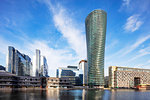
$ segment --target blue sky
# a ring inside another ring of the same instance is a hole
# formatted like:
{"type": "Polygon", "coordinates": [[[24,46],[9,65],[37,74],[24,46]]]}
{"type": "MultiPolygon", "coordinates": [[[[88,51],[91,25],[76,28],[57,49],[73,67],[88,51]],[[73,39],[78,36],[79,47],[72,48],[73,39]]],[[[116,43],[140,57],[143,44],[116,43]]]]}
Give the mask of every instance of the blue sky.
{"type": "Polygon", "coordinates": [[[42,54],[47,57],[49,68],[49,76],[55,76],[56,68],[61,67],[65,67],[68,65],[78,65],[78,62],[82,59],[86,59],[86,50],[85,27],[85,19],[88,14],[95,9],[104,9],[107,13],[107,27],[106,40],[105,63],[105,75],[108,75],[108,67],[112,65],[133,67],[144,68],[150,68],[150,18],[150,1],[148,0],[99,0],[1,0],[0,3],[0,64],[6,66],[6,55],[8,51],[8,47],[9,45],[13,46],[21,52],[27,54],[32,58],[35,53],[35,49],[40,49],[42,54]]]}

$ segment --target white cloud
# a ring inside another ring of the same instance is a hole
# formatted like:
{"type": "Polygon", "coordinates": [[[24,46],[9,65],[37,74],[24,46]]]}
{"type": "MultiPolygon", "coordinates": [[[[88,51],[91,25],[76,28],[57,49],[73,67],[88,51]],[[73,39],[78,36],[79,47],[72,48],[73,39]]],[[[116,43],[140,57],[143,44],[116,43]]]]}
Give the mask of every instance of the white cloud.
{"type": "Polygon", "coordinates": [[[131,0],[123,0],[123,1],[122,5],[125,6],[129,6],[131,0]]]}
{"type": "Polygon", "coordinates": [[[150,60],[148,60],[147,63],[150,63],[150,60]]]}
{"type": "Polygon", "coordinates": [[[8,45],[12,44],[4,39],[2,38],[4,37],[0,37],[0,53],[4,54],[8,54],[7,53],[6,49],[7,51],[7,47],[8,45]],[[6,45],[7,45],[7,46],[6,46],[6,45]]]}
{"type": "Polygon", "coordinates": [[[74,50],[79,57],[81,59],[85,59],[86,57],[86,43],[85,36],[82,32],[82,30],[80,30],[80,26],[78,25],[77,24],[70,15],[68,11],[60,5],[58,4],[55,5],[51,4],[50,0],[45,0],[45,4],[46,4],[50,11],[50,14],[52,11],[53,17],[53,18],[55,26],[57,29],[63,36],[67,41],[68,42],[70,47],[74,50]]]}
{"type": "Polygon", "coordinates": [[[35,54],[35,50],[38,49],[42,52],[40,53],[45,56],[47,60],[49,70],[47,71],[49,71],[49,75],[54,77],[56,72],[56,69],[59,67],[65,67],[69,65],[77,65],[79,60],[79,57],[77,56],[73,56],[71,51],[66,48],[60,49],[54,49],[50,47],[46,41],[33,40],[29,42],[30,41],[24,40],[22,41],[22,45],[18,45],[17,43],[13,43],[13,44],[6,39],[2,37],[0,37],[0,46],[3,48],[0,48],[0,53],[4,55],[1,58],[0,56],[0,61],[5,62],[0,64],[6,64],[6,56],[8,52],[8,46],[12,46],[20,52],[30,56],[32,59],[32,63],[33,61],[33,57],[35,54]]]}
{"type": "Polygon", "coordinates": [[[143,0],[122,0],[122,3],[120,8],[119,11],[127,11],[129,14],[129,12],[132,13],[130,12],[134,13],[137,12],[141,14],[142,15],[143,15],[149,11],[150,0],[144,0],[144,3],[143,0]],[[141,6],[138,6],[139,5],[141,6]]]}
{"type": "Polygon", "coordinates": [[[140,20],[139,15],[133,15],[128,18],[124,27],[125,31],[132,32],[133,32],[139,29],[140,27],[140,26],[144,23],[140,20]]]}
{"type": "MultiPolygon", "coordinates": [[[[135,67],[144,68],[148,68],[149,65],[148,64],[150,63],[146,62],[142,62],[142,64],[137,64],[140,62],[136,62],[137,59],[141,59],[141,57],[143,57],[149,55],[150,55],[150,48],[149,46],[138,51],[136,51],[133,53],[132,53],[131,52],[135,50],[142,45],[143,45],[144,42],[150,39],[150,35],[146,35],[148,36],[143,36],[138,38],[133,44],[125,46],[125,47],[121,49],[117,52],[112,54],[113,55],[106,56],[106,60],[105,64],[106,68],[107,69],[106,74],[109,74],[107,73],[108,69],[108,66],[114,65],[117,66],[124,66],[135,67]],[[130,52],[131,54],[132,55],[126,55],[129,54],[130,52]],[[135,55],[133,54],[135,53],[135,55]],[[134,60],[134,64],[133,62],[134,60]]],[[[146,58],[142,58],[142,61],[144,59],[146,58]]]]}
{"type": "Polygon", "coordinates": [[[141,45],[142,44],[149,39],[150,39],[150,35],[148,35],[144,37],[140,37],[139,40],[138,38],[136,42],[129,47],[128,46],[126,51],[125,49],[125,52],[122,54],[123,56],[131,52],[141,45]]]}
{"type": "Polygon", "coordinates": [[[77,60],[78,62],[78,57],[73,56],[71,52],[67,49],[63,48],[65,49],[54,49],[50,47],[49,46],[46,42],[42,41],[38,41],[37,40],[33,41],[33,43],[29,43],[25,45],[28,45],[28,47],[26,51],[31,51],[33,52],[34,50],[34,53],[31,54],[33,55],[35,54],[35,49],[39,49],[41,52],[41,54],[45,56],[47,60],[49,71],[49,75],[51,76],[55,76],[56,69],[59,67],[65,67],[69,65],[69,64],[73,65],[77,65],[78,64],[77,60]]]}
{"type": "Polygon", "coordinates": [[[122,2],[121,6],[119,10],[120,11],[124,10],[124,8],[128,8],[130,6],[131,0],[122,0],[122,2]]]}
{"type": "MultiPolygon", "coordinates": [[[[46,4],[53,16],[54,23],[57,29],[62,35],[62,37],[66,39],[69,45],[68,47],[59,49],[60,48],[56,49],[52,48],[51,45],[49,45],[47,41],[41,40],[35,40],[28,38],[30,37],[24,37],[27,39],[20,39],[22,36],[15,37],[19,39],[18,41],[22,42],[22,46],[17,43],[13,43],[12,45],[22,53],[29,55],[32,59],[33,62],[33,58],[32,58],[35,53],[35,49],[37,49],[41,50],[41,54],[45,56],[47,59],[48,64],[49,68],[49,75],[51,76],[55,76],[56,70],[59,67],[65,67],[69,65],[78,65],[79,60],[87,58],[86,57],[86,47],[85,36],[80,29],[80,26],[77,26],[77,22],[76,24],[74,20],[73,22],[73,18],[71,18],[68,12],[64,8],[59,5],[55,6],[51,6],[50,1],[48,0],[47,1],[45,0],[45,2],[46,4]],[[71,51],[74,50],[74,52],[71,51]],[[75,55],[74,53],[75,51],[75,55]]],[[[4,52],[4,54],[5,56],[8,51],[7,49],[9,45],[10,45],[9,40],[2,38],[4,39],[0,39],[0,45],[5,48],[4,49],[0,48],[0,52],[4,52]]],[[[5,60],[4,58],[3,62],[5,60]]],[[[43,2],[42,0],[41,2],[43,2]]]]}
{"type": "Polygon", "coordinates": [[[119,40],[113,40],[111,43],[106,46],[105,50],[110,49],[116,46],[114,45],[117,45],[118,41],[119,40]]]}
{"type": "Polygon", "coordinates": [[[113,55],[106,56],[106,62],[108,62],[109,64],[110,61],[113,62],[112,59],[115,60],[115,61],[120,59],[124,57],[128,57],[126,55],[130,53],[135,50],[146,41],[150,39],[150,35],[146,35],[146,36],[139,37],[133,44],[125,46],[126,47],[122,48],[117,52],[112,54],[113,55]]]}
{"type": "Polygon", "coordinates": [[[5,45],[9,45],[12,44],[4,39],[2,38],[4,37],[0,37],[0,65],[1,65],[5,66],[6,64],[6,58],[7,50],[7,46],[5,45]]]}
{"type": "Polygon", "coordinates": [[[137,59],[146,55],[149,55],[150,53],[150,47],[149,46],[143,49],[139,50],[138,54],[132,58],[127,61],[130,62],[137,59]]]}

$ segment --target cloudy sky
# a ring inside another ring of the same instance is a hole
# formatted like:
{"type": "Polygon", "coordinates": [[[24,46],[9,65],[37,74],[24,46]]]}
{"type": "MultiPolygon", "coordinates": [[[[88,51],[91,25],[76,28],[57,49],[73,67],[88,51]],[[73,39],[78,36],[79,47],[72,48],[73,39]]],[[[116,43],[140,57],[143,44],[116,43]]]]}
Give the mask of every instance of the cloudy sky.
{"type": "Polygon", "coordinates": [[[150,0],[88,0],[0,0],[0,65],[6,66],[6,57],[8,50],[8,46],[12,46],[19,50],[20,52],[28,55],[32,58],[35,53],[35,49],[40,49],[42,54],[42,55],[46,56],[48,62],[49,68],[49,76],[55,76],[56,68],[61,67],[65,67],[68,65],[78,65],[78,62],[82,59],[87,59],[86,54],[85,24],[85,19],[88,14],[95,9],[104,9],[107,13],[107,27],[106,40],[105,63],[105,75],[108,75],[108,67],[111,65],[123,66],[143,68],[150,68],[150,5],[150,0]]]}

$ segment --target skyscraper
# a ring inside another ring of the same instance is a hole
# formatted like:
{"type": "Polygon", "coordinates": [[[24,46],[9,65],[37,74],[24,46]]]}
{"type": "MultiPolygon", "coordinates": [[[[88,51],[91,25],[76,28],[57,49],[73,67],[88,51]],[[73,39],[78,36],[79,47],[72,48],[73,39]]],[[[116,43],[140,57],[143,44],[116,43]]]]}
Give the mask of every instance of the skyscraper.
{"type": "Polygon", "coordinates": [[[89,86],[98,86],[103,87],[104,85],[104,58],[105,48],[105,44],[106,30],[107,16],[106,12],[102,10],[94,10],[88,15],[85,21],[86,29],[86,33],[87,49],[88,65],[88,82],[89,86]]]}
{"type": "Polygon", "coordinates": [[[31,58],[27,55],[21,53],[13,47],[11,46],[8,47],[7,63],[6,70],[11,73],[15,74],[19,76],[30,76],[30,72],[32,71],[32,67],[31,58]]]}
{"type": "Polygon", "coordinates": [[[14,69],[15,63],[15,48],[10,46],[8,48],[8,52],[6,62],[7,60],[6,65],[6,71],[10,72],[11,73],[15,73],[14,69]]]}
{"type": "Polygon", "coordinates": [[[48,66],[47,61],[45,56],[41,56],[41,65],[40,72],[40,76],[48,76],[48,66]]]}
{"type": "Polygon", "coordinates": [[[33,58],[33,75],[31,76],[36,76],[37,77],[42,76],[46,76],[47,78],[48,74],[48,66],[47,61],[45,56],[42,56],[40,50],[36,49],[36,53],[34,57],[33,58]]]}
{"type": "Polygon", "coordinates": [[[39,73],[40,65],[40,58],[41,54],[40,56],[40,50],[36,49],[36,73],[35,71],[36,76],[39,76],[40,71],[39,73]]]}

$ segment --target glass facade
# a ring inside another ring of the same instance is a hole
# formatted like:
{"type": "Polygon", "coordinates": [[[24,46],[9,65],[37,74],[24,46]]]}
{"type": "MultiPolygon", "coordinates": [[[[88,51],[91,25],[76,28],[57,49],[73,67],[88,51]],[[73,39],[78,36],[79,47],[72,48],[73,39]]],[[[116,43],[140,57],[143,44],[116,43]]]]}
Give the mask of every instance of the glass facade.
{"type": "Polygon", "coordinates": [[[24,54],[22,54],[17,50],[13,47],[9,46],[8,49],[7,63],[7,67],[6,70],[11,73],[15,74],[19,76],[30,76],[30,72],[32,69],[31,70],[32,67],[31,58],[28,56],[24,54]]]}
{"type": "Polygon", "coordinates": [[[5,72],[6,68],[4,66],[0,65],[0,70],[4,70],[5,72]]]}
{"type": "Polygon", "coordinates": [[[40,50],[36,49],[36,53],[34,57],[33,58],[33,72],[32,76],[37,76],[35,77],[43,76],[48,77],[48,66],[46,57],[41,55],[41,54],[40,50]]]}
{"type": "Polygon", "coordinates": [[[47,61],[45,56],[41,56],[41,62],[40,73],[41,71],[40,76],[42,76],[48,77],[48,66],[47,61]]]}
{"type": "Polygon", "coordinates": [[[30,76],[28,75],[33,76],[31,75],[32,73],[32,65],[31,58],[27,55],[23,54],[23,56],[25,60],[25,68],[26,72],[25,70],[25,76],[30,76]]]}
{"type": "Polygon", "coordinates": [[[41,54],[40,56],[40,50],[36,49],[36,76],[39,76],[40,70],[40,58],[41,54]]]}
{"type": "Polygon", "coordinates": [[[68,67],[70,68],[66,67],[68,68],[58,68],[56,74],[57,79],[58,78],[65,77],[70,77],[68,76],[74,77],[78,75],[79,73],[77,72],[79,71],[76,66],[75,68],[70,67],[72,68],[68,67]]]}
{"type": "Polygon", "coordinates": [[[57,79],[58,78],[67,77],[70,81],[72,85],[82,85],[83,83],[82,84],[83,76],[84,75],[79,72],[79,69],[77,69],[77,66],[67,66],[67,68],[59,68],[55,71],[57,71],[56,74],[57,79]]]}
{"type": "Polygon", "coordinates": [[[104,61],[105,45],[106,30],[107,16],[107,15],[105,11],[101,10],[94,10],[88,15],[85,22],[86,28],[86,33],[87,49],[88,65],[88,84],[94,86],[104,86],[104,61]]]}
{"type": "Polygon", "coordinates": [[[15,49],[13,47],[9,46],[8,49],[7,61],[7,65],[6,69],[8,72],[15,73],[14,71],[15,61],[15,49]]]}

